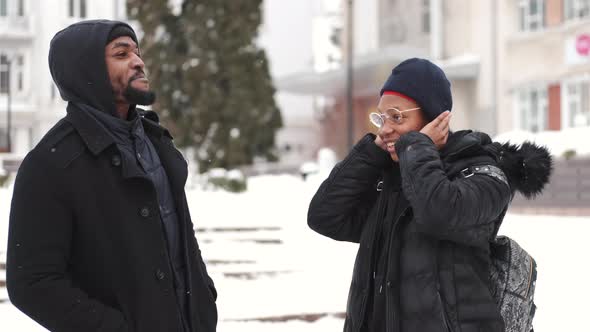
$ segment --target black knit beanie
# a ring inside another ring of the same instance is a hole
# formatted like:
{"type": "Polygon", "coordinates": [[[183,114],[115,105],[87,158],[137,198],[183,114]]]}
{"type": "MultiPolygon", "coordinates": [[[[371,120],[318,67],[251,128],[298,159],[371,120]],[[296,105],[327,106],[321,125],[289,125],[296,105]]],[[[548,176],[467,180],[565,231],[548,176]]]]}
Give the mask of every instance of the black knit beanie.
{"type": "Polygon", "coordinates": [[[452,110],[452,99],[450,83],[442,69],[426,59],[412,58],[402,62],[393,69],[391,74],[380,91],[381,96],[387,91],[395,92],[413,99],[419,106],[430,122],[443,112],[452,110]]]}
{"type": "Polygon", "coordinates": [[[120,37],[127,36],[131,38],[136,43],[138,43],[137,38],[134,31],[128,26],[126,25],[117,25],[117,26],[113,28],[109,34],[106,43],[107,45],[115,39],[120,37]]]}

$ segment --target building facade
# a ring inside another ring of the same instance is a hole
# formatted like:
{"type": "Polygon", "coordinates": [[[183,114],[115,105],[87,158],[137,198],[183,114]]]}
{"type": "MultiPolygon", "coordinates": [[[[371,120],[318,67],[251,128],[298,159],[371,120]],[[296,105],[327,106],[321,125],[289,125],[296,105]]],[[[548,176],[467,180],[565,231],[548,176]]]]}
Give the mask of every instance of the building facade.
{"type": "MultiPolygon", "coordinates": [[[[368,120],[368,113],[374,111],[378,101],[378,92],[394,66],[411,56],[428,58],[442,67],[451,81],[454,100],[452,130],[475,129],[494,135],[516,130],[535,132],[590,126],[590,0],[486,0],[482,1],[460,0],[366,0],[353,2],[354,139],[358,139],[368,131],[374,131],[368,120]]],[[[341,156],[347,153],[346,74],[344,66],[324,72],[314,71],[301,72],[279,79],[279,88],[290,92],[319,97],[325,99],[321,123],[322,145],[333,148],[341,156]]]]}
{"type": "Polygon", "coordinates": [[[1,167],[13,172],[24,156],[59,119],[65,115],[65,104],[61,99],[50,75],[47,58],[50,42],[55,33],[76,21],[101,18],[122,20],[126,18],[126,7],[125,0],[94,1],[86,0],[0,0],[0,153],[1,167]],[[8,146],[7,132],[10,126],[10,146],[8,146]]]}
{"type": "MultiPolygon", "coordinates": [[[[323,72],[339,68],[342,60],[340,40],[342,25],[342,7],[339,0],[303,0],[293,1],[286,4],[284,0],[263,0],[263,22],[260,29],[259,44],[264,48],[270,64],[270,71],[275,84],[283,77],[287,77],[300,72],[323,72]]],[[[325,99],[316,94],[299,94],[279,87],[275,96],[285,125],[278,131],[276,139],[280,162],[274,171],[297,171],[303,163],[316,159],[321,143],[320,135],[321,129],[319,118],[325,99]]]]}
{"type": "Polygon", "coordinates": [[[590,134],[590,0],[556,0],[510,1],[500,1],[499,9],[506,14],[499,17],[500,25],[499,35],[500,41],[499,57],[501,65],[500,71],[502,79],[499,83],[501,104],[498,121],[500,131],[520,129],[534,132],[548,130],[566,130],[572,128],[588,128],[590,134]]]}

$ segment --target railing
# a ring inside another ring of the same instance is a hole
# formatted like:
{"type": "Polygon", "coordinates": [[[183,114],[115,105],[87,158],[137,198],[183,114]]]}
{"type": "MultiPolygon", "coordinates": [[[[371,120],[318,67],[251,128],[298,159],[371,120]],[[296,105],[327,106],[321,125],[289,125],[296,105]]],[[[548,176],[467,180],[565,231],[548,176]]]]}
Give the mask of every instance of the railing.
{"type": "Polygon", "coordinates": [[[513,200],[512,206],[518,210],[525,209],[528,211],[537,210],[542,213],[545,212],[568,210],[582,212],[586,215],[590,213],[590,158],[585,159],[557,160],[554,165],[554,170],[549,183],[541,195],[534,200],[527,200],[519,194],[513,200]]]}

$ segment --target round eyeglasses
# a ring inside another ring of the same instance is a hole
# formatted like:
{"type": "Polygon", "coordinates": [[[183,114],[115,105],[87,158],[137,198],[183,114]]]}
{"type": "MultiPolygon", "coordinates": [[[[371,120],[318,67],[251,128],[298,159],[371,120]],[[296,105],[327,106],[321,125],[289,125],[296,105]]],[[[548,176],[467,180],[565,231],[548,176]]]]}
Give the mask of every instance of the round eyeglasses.
{"type": "Polygon", "coordinates": [[[420,109],[420,107],[414,108],[401,111],[396,108],[391,108],[386,111],[387,114],[373,112],[369,114],[369,118],[372,124],[378,128],[380,128],[385,124],[386,120],[394,121],[393,122],[398,125],[403,124],[404,118],[403,113],[420,109]]]}

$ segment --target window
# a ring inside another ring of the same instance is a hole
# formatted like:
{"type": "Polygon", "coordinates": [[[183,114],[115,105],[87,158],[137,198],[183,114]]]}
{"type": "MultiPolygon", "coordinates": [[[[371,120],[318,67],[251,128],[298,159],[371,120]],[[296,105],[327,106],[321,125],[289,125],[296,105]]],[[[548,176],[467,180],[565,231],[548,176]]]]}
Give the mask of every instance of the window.
{"type": "Polygon", "coordinates": [[[24,16],[25,12],[24,4],[24,0],[18,0],[17,15],[20,17],[24,16]]]}
{"type": "Polygon", "coordinates": [[[9,148],[8,150],[7,131],[7,129],[3,126],[5,128],[0,128],[0,152],[8,152],[9,148]]]}
{"type": "Polygon", "coordinates": [[[520,129],[527,130],[527,131],[536,132],[545,130],[547,126],[548,107],[547,94],[547,88],[540,88],[536,87],[534,88],[528,88],[520,90],[517,94],[517,111],[519,115],[520,125],[520,129]]]}
{"type": "Polygon", "coordinates": [[[520,20],[520,31],[534,31],[542,29],[545,25],[545,0],[519,0],[520,20]]]}
{"type": "Polygon", "coordinates": [[[7,1],[9,0],[0,0],[0,17],[6,17],[8,13],[7,10],[7,1]]]}
{"type": "Polygon", "coordinates": [[[403,20],[402,15],[398,14],[401,12],[399,4],[397,0],[385,0],[381,2],[381,6],[379,16],[379,43],[383,48],[393,44],[405,42],[407,29],[406,24],[403,20]]]}
{"type": "Polygon", "coordinates": [[[16,57],[16,64],[15,68],[16,80],[17,86],[16,87],[18,92],[22,92],[24,89],[24,58],[21,54],[16,57]]]}
{"type": "Polygon", "coordinates": [[[590,16],[590,0],[564,0],[564,9],[565,19],[568,20],[587,17],[590,16]]]}
{"type": "Polygon", "coordinates": [[[430,33],[430,0],[422,0],[422,16],[421,14],[422,20],[422,32],[426,34],[430,33]]]}
{"type": "Polygon", "coordinates": [[[79,12],[80,10],[80,15],[79,13],[80,18],[86,18],[86,0],[79,0],[80,7],[79,12]]]}
{"type": "Polygon", "coordinates": [[[9,82],[10,84],[9,77],[10,67],[8,58],[6,55],[2,54],[1,56],[0,54],[0,93],[8,93],[9,89],[9,82]]]}
{"type": "Polygon", "coordinates": [[[24,73],[24,69],[25,61],[24,56],[20,55],[15,56],[11,56],[4,54],[0,54],[0,93],[8,93],[9,83],[13,93],[14,92],[22,92],[25,88],[24,73]]]}
{"type": "Polygon", "coordinates": [[[590,80],[583,80],[581,81],[573,82],[566,84],[565,95],[565,100],[564,104],[565,108],[565,127],[579,127],[590,126],[590,80]]]}
{"type": "Polygon", "coordinates": [[[56,87],[54,83],[52,81],[50,89],[50,96],[52,101],[55,100],[56,96],[56,87]]]}
{"type": "Polygon", "coordinates": [[[87,14],[87,4],[86,0],[69,0],[69,4],[68,11],[70,17],[74,17],[85,18],[87,14]]]}

